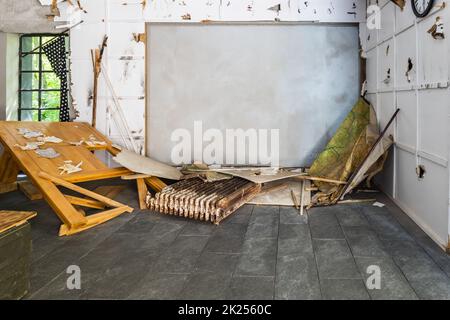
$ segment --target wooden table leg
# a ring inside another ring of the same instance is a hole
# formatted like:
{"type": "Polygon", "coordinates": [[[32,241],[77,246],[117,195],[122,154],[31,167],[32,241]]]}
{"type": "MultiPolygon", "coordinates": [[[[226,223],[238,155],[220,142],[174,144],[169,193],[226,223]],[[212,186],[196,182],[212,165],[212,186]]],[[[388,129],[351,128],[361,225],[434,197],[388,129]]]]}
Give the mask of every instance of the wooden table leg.
{"type": "Polygon", "coordinates": [[[4,151],[0,157],[0,193],[4,193],[12,191],[17,190],[17,176],[20,170],[14,160],[8,152],[4,151]]]}
{"type": "Polygon", "coordinates": [[[148,191],[146,183],[144,179],[145,178],[138,178],[137,180],[136,178],[138,195],[139,202],[139,206],[141,210],[147,209],[146,200],[147,193],[148,191]]]}

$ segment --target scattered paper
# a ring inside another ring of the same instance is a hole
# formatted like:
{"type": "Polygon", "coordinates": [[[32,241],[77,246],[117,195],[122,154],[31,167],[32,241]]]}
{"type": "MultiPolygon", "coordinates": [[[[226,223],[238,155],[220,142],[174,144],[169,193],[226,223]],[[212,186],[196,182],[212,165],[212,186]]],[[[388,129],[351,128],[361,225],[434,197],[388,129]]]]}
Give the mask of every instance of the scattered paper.
{"type": "Polygon", "coordinates": [[[19,128],[17,129],[19,133],[19,134],[23,135],[26,139],[40,137],[44,135],[42,132],[38,131],[32,131],[26,128],[19,128]]]}
{"type": "Polygon", "coordinates": [[[56,152],[53,148],[49,148],[45,149],[37,149],[35,152],[40,156],[45,158],[49,158],[50,159],[55,158],[60,156],[60,154],[56,152]]]}
{"type": "Polygon", "coordinates": [[[80,146],[83,144],[85,144],[90,147],[94,147],[97,145],[105,146],[108,144],[104,141],[102,141],[96,140],[95,136],[91,135],[90,135],[87,141],[84,138],[78,142],[69,142],[69,144],[76,146],[80,146]]]}
{"type": "Polygon", "coordinates": [[[29,142],[25,144],[27,145],[22,146],[24,145],[15,144],[15,146],[20,148],[24,151],[29,150],[35,150],[39,148],[39,146],[44,144],[44,142],[29,142]]]}
{"type": "Polygon", "coordinates": [[[95,136],[91,135],[89,137],[89,141],[85,141],[86,144],[91,143],[89,144],[98,145],[104,145],[108,144],[104,141],[100,141],[96,140],[95,136]]]}
{"type": "Polygon", "coordinates": [[[82,170],[81,166],[83,162],[82,161],[76,165],[75,166],[73,165],[71,160],[66,160],[68,161],[64,161],[64,164],[57,168],[61,170],[60,175],[67,174],[69,174],[82,171],[82,170]]]}
{"type": "Polygon", "coordinates": [[[378,202],[374,202],[373,205],[374,206],[382,208],[385,207],[385,204],[378,202]]]}
{"type": "Polygon", "coordinates": [[[69,142],[70,145],[79,146],[81,146],[82,145],[84,140],[82,140],[78,142],[69,142]]]}
{"type": "Polygon", "coordinates": [[[38,137],[37,140],[41,142],[60,143],[64,140],[54,136],[45,136],[43,137],[38,137]]]}

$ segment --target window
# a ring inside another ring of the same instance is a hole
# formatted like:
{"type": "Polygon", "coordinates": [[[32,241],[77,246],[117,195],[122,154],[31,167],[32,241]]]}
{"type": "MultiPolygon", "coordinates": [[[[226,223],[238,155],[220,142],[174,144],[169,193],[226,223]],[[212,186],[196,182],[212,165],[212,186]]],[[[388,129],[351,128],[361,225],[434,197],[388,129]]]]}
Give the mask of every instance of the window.
{"type": "MultiPolygon", "coordinates": [[[[36,34],[21,36],[20,45],[19,80],[19,100],[18,121],[59,121],[60,106],[63,95],[67,96],[66,89],[61,89],[61,82],[57,75],[53,72],[52,67],[46,55],[42,49],[42,46],[54,39],[55,35],[47,34],[36,35],[36,34]]],[[[65,35],[66,43],[66,52],[68,47],[68,37],[65,35]]]]}

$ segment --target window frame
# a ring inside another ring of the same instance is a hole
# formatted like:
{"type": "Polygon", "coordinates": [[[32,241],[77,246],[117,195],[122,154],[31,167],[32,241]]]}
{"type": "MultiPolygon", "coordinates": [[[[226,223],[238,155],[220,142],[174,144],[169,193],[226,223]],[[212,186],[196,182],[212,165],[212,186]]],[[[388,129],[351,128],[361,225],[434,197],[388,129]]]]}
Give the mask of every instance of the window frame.
{"type": "MultiPolygon", "coordinates": [[[[18,110],[18,121],[22,121],[22,111],[37,111],[38,115],[38,122],[42,121],[42,112],[55,110],[60,111],[60,106],[56,108],[48,108],[42,107],[42,92],[59,92],[61,102],[61,94],[62,94],[69,89],[63,90],[60,85],[58,89],[42,89],[43,83],[43,75],[46,73],[56,73],[52,70],[43,70],[43,57],[45,53],[42,49],[43,44],[47,43],[47,41],[43,42],[43,38],[65,36],[68,41],[68,34],[37,33],[32,33],[30,34],[21,34],[19,41],[19,67],[18,110]],[[22,75],[27,74],[38,74],[38,89],[22,89],[22,75]],[[23,94],[29,92],[33,95],[33,91],[38,93],[38,104],[37,108],[29,107],[22,107],[22,100],[23,94]],[[23,64],[23,58],[29,55],[34,55],[39,57],[38,66],[38,70],[22,70],[23,64]],[[23,38],[34,38],[39,37],[39,45],[35,48],[28,51],[23,51],[23,38]]],[[[68,75],[70,72],[68,69],[68,75]]],[[[66,51],[67,54],[70,53],[66,51]]]]}

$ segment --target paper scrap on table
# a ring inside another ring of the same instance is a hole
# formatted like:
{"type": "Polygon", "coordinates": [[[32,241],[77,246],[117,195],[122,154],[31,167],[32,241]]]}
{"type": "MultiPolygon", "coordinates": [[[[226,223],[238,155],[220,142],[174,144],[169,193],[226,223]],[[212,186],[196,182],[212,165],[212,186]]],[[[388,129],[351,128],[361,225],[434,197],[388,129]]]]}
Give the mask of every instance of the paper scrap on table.
{"type": "Polygon", "coordinates": [[[385,204],[378,202],[374,202],[373,205],[374,206],[382,208],[386,205],[385,204]]]}
{"type": "Polygon", "coordinates": [[[81,166],[83,162],[82,161],[76,165],[73,165],[71,160],[68,160],[63,162],[65,163],[61,166],[57,168],[63,171],[60,172],[60,175],[67,174],[65,173],[69,174],[82,171],[82,170],[81,166]]]}
{"type": "Polygon", "coordinates": [[[55,158],[60,156],[60,154],[56,152],[53,148],[49,148],[45,149],[39,149],[35,151],[38,155],[45,158],[49,158],[50,159],[55,158]]]}
{"type": "Polygon", "coordinates": [[[45,136],[43,137],[38,137],[37,139],[38,141],[46,143],[46,142],[55,143],[61,143],[63,140],[57,137],[53,136],[45,136]]]}
{"type": "Polygon", "coordinates": [[[24,136],[24,137],[28,139],[31,138],[41,137],[45,135],[42,132],[38,131],[32,131],[26,128],[19,128],[17,129],[19,133],[20,134],[24,136]]]}
{"type": "Polygon", "coordinates": [[[21,150],[25,151],[28,150],[35,150],[39,148],[39,146],[44,144],[44,142],[29,142],[25,144],[27,145],[23,145],[15,144],[15,146],[21,148],[21,150]]]}

